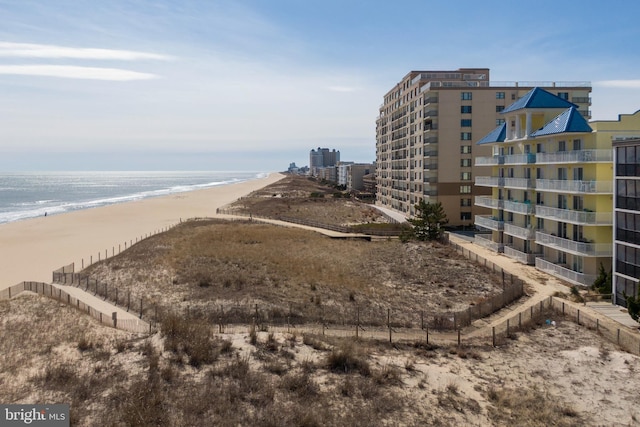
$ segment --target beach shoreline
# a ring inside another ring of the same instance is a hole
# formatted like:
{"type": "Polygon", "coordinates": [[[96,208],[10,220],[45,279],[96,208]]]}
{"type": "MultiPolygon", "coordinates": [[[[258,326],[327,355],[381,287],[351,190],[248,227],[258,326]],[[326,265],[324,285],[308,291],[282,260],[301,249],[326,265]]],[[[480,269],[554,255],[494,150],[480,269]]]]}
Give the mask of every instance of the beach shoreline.
{"type": "Polygon", "coordinates": [[[38,281],[50,283],[52,271],[64,265],[74,263],[78,271],[83,262],[87,266],[90,259],[97,261],[99,252],[104,259],[105,250],[110,255],[120,247],[124,250],[124,244],[174,225],[186,219],[215,216],[216,209],[234,201],[243,196],[280,180],[284,176],[279,173],[270,173],[265,177],[204,189],[75,211],[56,215],[0,224],[0,290],[24,281],[38,281]]]}

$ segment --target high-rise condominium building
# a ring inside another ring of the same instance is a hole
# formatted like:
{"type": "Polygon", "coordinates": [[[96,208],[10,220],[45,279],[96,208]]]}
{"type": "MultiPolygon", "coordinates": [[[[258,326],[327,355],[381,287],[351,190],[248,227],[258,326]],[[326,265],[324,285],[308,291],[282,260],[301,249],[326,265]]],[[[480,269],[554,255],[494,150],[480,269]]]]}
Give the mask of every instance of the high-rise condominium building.
{"type": "Polygon", "coordinates": [[[638,137],[622,137],[613,140],[614,154],[614,175],[615,179],[614,188],[614,256],[612,286],[613,290],[613,303],[620,305],[627,306],[625,296],[638,298],[640,290],[640,131],[638,137]]]}
{"type": "Polygon", "coordinates": [[[618,121],[599,121],[589,122],[579,113],[578,105],[540,88],[535,88],[501,112],[505,122],[477,142],[478,146],[486,146],[492,151],[488,157],[476,157],[476,165],[484,168],[483,176],[476,176],[476,185],[488,189],[491,195],[475,197],[475,204],[490,209],[490,214],[475,216],[475,225],[488,231],[486,235],[476,234],[476,243],[495,250],[526,264],[534,264],[537,268],[573,284],[589,286],[593,284],[601,267],[609,273],[612,258],[613,184],[612,140],[640,132],[640,113],[620,117],[618,121]]]}
{"type": "Polygon", "coordinates": [[[589,118],[591,85],[587,82],[491,82],[489,68],[465,68],[452,71],[411,71],[385,95],[376,122],[376,203],[410,215],[414,214],[414,206],[422,199],[428,202],[441,202],[452,226],[472,225],[474,216],[490,213],[486,207],[474,205],[474,196],[487,196],[491,194],[490,188],[476,186],[474,181],[477,171],[473,158],[491,155],[491,148],[484,146],[477,146],[473,143],[504,122],[505,118],[500,112],[535,86],[545,87],[556,95],[575,104],[582,115],[589,118]]]}

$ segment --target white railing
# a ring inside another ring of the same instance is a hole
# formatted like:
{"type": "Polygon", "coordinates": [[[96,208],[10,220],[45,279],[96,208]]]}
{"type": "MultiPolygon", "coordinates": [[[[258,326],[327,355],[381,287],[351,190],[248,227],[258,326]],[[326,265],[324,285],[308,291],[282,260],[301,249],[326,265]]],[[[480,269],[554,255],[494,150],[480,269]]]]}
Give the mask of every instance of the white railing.
{"type": "Polygon", "coordinates": [[[490,157],[476,157],[475,160],[475,166],[483,166],[500,165],[504,163],[504,157],[502,156],[492,156],[490,157]]]}
{"type": "Polygon", "coordinates": [[[555,236],[539,231],[537,231],[535,235],[536,243],[559,250],[572,253],[579,255],[592,257],[597,256],[607,257],[612,255],[612,243],[595,243],[579,242],[555,236]]]}
{"type": "Polygon", "coordinates": [[[524,189],[533,188],[533,183],[531,179],[525,178],[504,178],[504,187],[511,188],[515,188],[524,189]]]}
{"type": "Polygon", "coordinates": [[[475,243],[481,246],[489,249],[499,253],[503,251],[504,246],[502,243],[498,243],[491,240],[491,234],[484,235],[486,234],[476,234],[474,240],[475,243]]]}
{"type": "Polygon", "coordinates": [[[503,200],[495,199],[489,196],[476,196],[475,199],[475,205],[478,206],[490,208],[495,209],[502,209],[503,207],[503,200]]]}
{"type": "Polygon", "coordinates": [[[531,164],[536,163],[536,155],[533,153],[524,153],[526,154],[508,155],[504,155],[504,165],[515,164],[531,164]]]}
{"type": "Polygon", "coordinates": [[[535,228],[526,228],[518,226],[508,223],[504,223],[504,233],[518,238],[526,240],[530,240],[535,239],[535,228]]]}
{"type": "Polygon", "coordinates": [[[493,177],[483,176],[476,176],[475,179],[475,185],[480,186],[486,186],[493,187],[504,186],[504,178],[493,177]]]}
{"type": "Polygon", "coordinates": [[[536,163],[576,163],[599,162],[612,162],[613,158],[613,150],[580,150],[576,151],[569,151],[550,153],[536,153],[536,163]]]}
{"type": "Polygon", "coordinates": [[[503,229],[504,222],[495,219],[489,215],[475,215],[475,225],[498,231],[503,229]]]}
{"type": "Polygon", "coordinates": [[[524,264],[529,265],[533,265],[536,258],[542,256],[542,254],[527,253],[517,250],[510,246],[504,245],[504,254],[524,264]]]}
{"type": "Polygon", "coordinates": [[[513,201],[504,201],[504,210],[511,212],[523,214],[529,214],[533,213],[535,206],[530,203],[519,202],[513,201]]]}
{"type": "Polygon", "coordinates": [[[537,205],[535,208],[536,217],[546,218],[558,221],[579,224],[602,225],[613,225],[613,216],[612,212],[594,212],[573,210],[537,205]]]}
{"type": "Polygon", "coordinates": [[[598,193],[612,193],[612,181],[598,181],[592,180],[588,181],[574,180],[558,180],[538,179],[536,182],[536,190],[541,191],[552,191],[578,193],[587,193],[591,194],[598,193]]]}
{"type": "Polygon", "coordinates": [[[537,269],[544,271],[550,274],[575,284],[589,286],[593,284],[597,276],[593,275],[589,275],[575,271],[560,265],[551,262],[539,257],[535,259],[535,265],[537,269]]]}

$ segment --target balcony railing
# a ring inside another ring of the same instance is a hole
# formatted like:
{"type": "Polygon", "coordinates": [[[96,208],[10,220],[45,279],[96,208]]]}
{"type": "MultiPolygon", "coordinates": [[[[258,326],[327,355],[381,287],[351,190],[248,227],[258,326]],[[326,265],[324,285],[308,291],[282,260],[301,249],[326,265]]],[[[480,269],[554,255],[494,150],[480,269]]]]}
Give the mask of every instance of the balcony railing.
{"type": "Polygon", "coordinates": [[[475,196],[475,205],[478,206],[495,209],[503,209],[504,202],[503,200],[495,199],[489,196],[475,196]]]}
{"type": "Polygon", "coordinates": [[[522,214],[529,214],[533,213],[535,206],[530,203],[526,202],[508,201],[504,201],[504,210],[511,212],[522,214]]]}
{"type": "Polygon", "coordinates": [[[533,181],[528,178],[504,178],[504,187],[509,188],[525,189],[529,189],[533,188],[533,181]]]}
{"type": "Polygon", "coordinates": [[[526,228],[514,225],[510,223],[504,223],[504,233],[524,240],[531,240],[535,239],[535,228],[531,227],[532,228],[526,228]]]}
{"type": "Polygon", "coordinates": [[[561,163],[577,163],[600,162],[611,162],[613,159],[613,150],[580,150],[576,151],[569,151],[550,153],[536,153],[536,163],[541,164],[548,163],[552,164],[561,163]]]}
{"type": "Polygon", "coordinates": [[[606,257],[612,255],[612,243],[596,243],[580,242],[554,236],[538,230],[535,235],[535,239],[538,244],[562,251],[588,257],[606,257]]]}
{"type": "Polygon", "coordinates": [[[540,257],[535,259],[535,265],[537,269],[544,271],[552,275],[575,284],[589,286],[593,284],[597,276],[593,275],[589,275],[575,271],[558,264],[551,262],[540,257]]]}
{"type": "Polygon", "coordinates": [[[475,179],[475,185],[480,186],[496,187],[500,187],[504,186],[504,178],[493,177],[483,176],[476,176],[475,179]]]}
{"type": "Polygon", "coordinates": [[[499,253],[503,251],[504,246],[502,243],[498,243],[491,240],[491,234],[475,234],[474,242],[479,245],[499,253]]]}
{"type": "Polygon", "coordinates": [[[537,217],[576,224],[597,225],[613,225],[613,216],[612,212],[595,212],[571,210],[537,205],[535,208],[535,212],[537,217]]]}
{"type": "Polygon", "coordinates": [[[526,154],[510,155],[504,155],[504,165],[531,164],[536,163],[536,155],[533,153],[524,153],[526,154]]]}
{"type": "Polygon", "coordinates": [[[476,157],[475,160],[475,166],[485,166],[500,165],[504,163],[504,156],[493,156],[489,157],[476,157]]]}
{"type": "Polygon", "coordinates": [[[537,257],[541,257],[542,254],[531,253],[527,253],[517,250],[510,246],[506,245],[504,247],[504,254],[509,257],[514,259],[517,261],[527,265],[534,265],[537,257]]]}
{"type": "Polygon", "coordinates": [[[504,226],[504,222],[487,215],[475,215],[475,225],[477,225],[489,229],[498,231],[502,230],[504,226]]]}
{"type": "Polygon", "coordinates": [[[536,182],[536,191],[543,191],[564,192],[573,193],[604,194],[608,194],[612,193],[612,181],[597,181],[593,180],[589,181],[573,180],[558,180],[538,179],[536,182]]]}

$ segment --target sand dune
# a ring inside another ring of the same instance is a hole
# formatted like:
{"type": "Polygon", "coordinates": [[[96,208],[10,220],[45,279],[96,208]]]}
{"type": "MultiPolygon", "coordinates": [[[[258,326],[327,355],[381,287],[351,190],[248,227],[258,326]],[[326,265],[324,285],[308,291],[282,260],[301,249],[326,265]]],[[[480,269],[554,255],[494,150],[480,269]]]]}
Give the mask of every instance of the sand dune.
{"type": "Polygon", "coordinates": [[[213,216],[218,208],[244,195],[282,179],[282,174],[273,173],[264,178],[202,190],[78,211],[0,225],[0,290],[25,280],[50,282],[52,270],[74,262],[79,267],[83,259],[86,265],[92,255],[95,262],[100,252],[103,258],[106,249],[110,256],[114,247],[118,252],[118,245],[124,247],[124,243],[173,225],[188,218],[213,216]]]}

